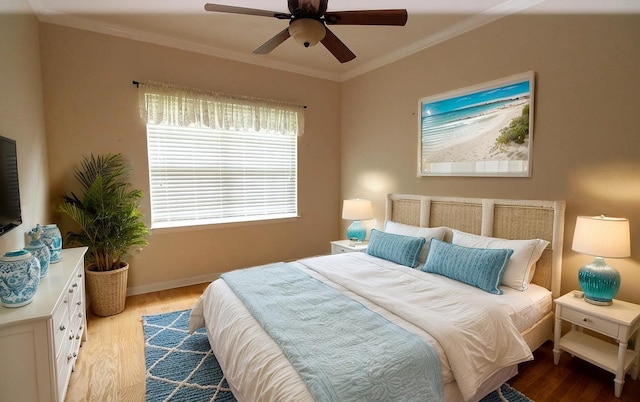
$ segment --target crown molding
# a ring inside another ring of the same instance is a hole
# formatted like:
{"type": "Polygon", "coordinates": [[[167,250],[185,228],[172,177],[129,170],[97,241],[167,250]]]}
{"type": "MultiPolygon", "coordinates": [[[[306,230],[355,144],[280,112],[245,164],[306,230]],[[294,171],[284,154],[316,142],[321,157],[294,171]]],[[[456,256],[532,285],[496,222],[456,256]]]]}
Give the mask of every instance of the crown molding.
{"type": "Polygon", "coordinates": [[[458,36],[484,26],[509,15],[514,14],[532,7],[538,4],[545,2],[547,0],[509,0],[478,14],[473,15],[466,19],[410,45],[378,58],[371,61],[345,73],[340,76],[340,82],[344,82],[402,59],[458,36]]]}
{"type": "Polygon", "coordinates": [[[339,75],[315,69],[291,65],[286,63],[268,60],[249,54],[231,51],[176,38],[137,30],[112,24],[108,24],[88,19],[62,14],[45,14],[38,16],[39,21],[88,31],[134,40],[183,50],[250,64],[328,80],[339,81],[339,75]]]}

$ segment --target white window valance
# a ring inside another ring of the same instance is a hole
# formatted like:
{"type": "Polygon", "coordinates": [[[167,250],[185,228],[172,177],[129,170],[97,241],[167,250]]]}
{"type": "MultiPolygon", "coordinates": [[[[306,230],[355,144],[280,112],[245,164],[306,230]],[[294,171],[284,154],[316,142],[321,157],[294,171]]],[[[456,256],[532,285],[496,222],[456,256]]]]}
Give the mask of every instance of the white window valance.
{"type": "Polygon", "coordinates": [[[175,127],[206,128],[231,131],[277,133],[296,136],[302,135],[304,131],[304,106],[280,101],[220,93],[210,91],[179,87],[168,84],[153,82],[139,83],[139,106],[141,116],[148,125],[165,125],[175,127]]]}

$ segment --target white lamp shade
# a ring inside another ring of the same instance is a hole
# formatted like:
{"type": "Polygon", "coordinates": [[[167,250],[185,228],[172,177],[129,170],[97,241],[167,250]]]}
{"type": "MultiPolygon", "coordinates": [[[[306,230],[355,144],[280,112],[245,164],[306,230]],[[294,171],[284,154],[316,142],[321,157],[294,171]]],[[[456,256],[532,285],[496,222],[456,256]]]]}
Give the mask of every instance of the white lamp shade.
{"type": "Polygon", "coordinates": [[[317,20],[310,18],[298,18],[291,22],[288,29],[289,33],[295,41],[305,46],[305,47],[314,46],[326,36],[326,30],[324,24],[317,20]]]}
{"type": "Polygon", "coordinates": [[[629,221],[624,218],[616,218],[601,216],[578,216],[576,222],[572,246],[572,250],[582,253],[598,257],[611,258],[622,258],[630,256],[630,238],[629,221]]]}
{"type": "Polygon", "coordinates": [[[372,205],[370,200],[360,199],[351,199],[343,201],[342,218],[346,220],[367,220],[373,218],[372,205]]]}

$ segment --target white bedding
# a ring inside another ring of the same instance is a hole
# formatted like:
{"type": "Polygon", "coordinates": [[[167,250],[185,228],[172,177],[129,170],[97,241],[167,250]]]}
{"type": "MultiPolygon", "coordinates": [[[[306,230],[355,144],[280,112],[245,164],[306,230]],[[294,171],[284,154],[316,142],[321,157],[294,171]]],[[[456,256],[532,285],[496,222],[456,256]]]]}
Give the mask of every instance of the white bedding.
{"type": "MultiPolygon", "coordinates": [[[[301,260],[291,264],[348,295],[400,326],[419,335],[436,348],[440,357],[444,384],[455,383],[466,400],[473,399],[486,381],[499,371],[503,371],[531,358],[531,352],[519,333],[529,327],[550,310],[550,294],[546,289],[534,286],[523,292],[504,287],[505,295],[495,295],[435,274],[429,274],[361,253],[349,253],[301,260]],[[491,325],[477,321],[479,310],[495,310],[510,318],[491,325]],[[457,338],[442,331],[452,322],[467,322],[466,334],[476,339],[457,338]],[[446,311],[447,322],[431,311],[446,311]],[[437,326],[426,331],[428,323],[440,321],[437,326]],[[466,307],[461,303],[470,301],[471,305],[466,307]]],[[[234,393],[239,400],[256,401],[312,400],[305,385],[274,342],[261,328],[223,280],[217,280],[209,287],[193,309],[191,329],[206,325],[210,342],[234,393]]]]}

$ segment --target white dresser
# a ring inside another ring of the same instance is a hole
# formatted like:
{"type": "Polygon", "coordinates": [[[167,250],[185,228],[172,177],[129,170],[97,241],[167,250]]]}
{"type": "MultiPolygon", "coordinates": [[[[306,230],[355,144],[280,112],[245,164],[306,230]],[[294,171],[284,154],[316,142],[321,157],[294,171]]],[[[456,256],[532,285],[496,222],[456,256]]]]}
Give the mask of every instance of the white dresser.
{"type": "Polygon", "coordinates": [[[69,379],[76,360],[81,342],[86,340],[86,329],[84,279],[84,257],[87,247],[62,250],[62,260],[58,263],[50,265],[47,277],[42,279],[37,292],[32,302],[25,306],[17,308],[0,307],[0,401],[64,401],[69,379]]]}

